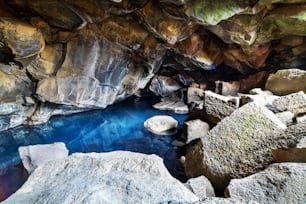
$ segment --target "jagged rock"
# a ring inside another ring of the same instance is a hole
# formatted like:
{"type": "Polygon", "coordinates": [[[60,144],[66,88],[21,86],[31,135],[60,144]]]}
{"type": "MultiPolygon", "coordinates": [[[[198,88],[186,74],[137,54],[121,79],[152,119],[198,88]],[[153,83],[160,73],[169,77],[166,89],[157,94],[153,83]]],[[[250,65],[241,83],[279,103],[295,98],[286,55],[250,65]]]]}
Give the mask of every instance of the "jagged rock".
{"type": "Polygon", "coordinates": [[[242,103],[243,104],[247,103],[251,101],[256,102],[262,105],[267,107],[268,108],[273,111],[275,110],[275,106],[274,108],[273,103],[274,100],[279,98],[279,96],[272,95],[266,94],[264,92],[261,94],[252,95],[250,94],[237,94],[240,96],[242,103]]]}
{"type": "Polygon", "coordinates": [[[4,44],[5,46],[9,47],[14,55],[16,60],[18,60],[21,58],[25,58],[33,56],[41,52],[44,48],[45,42],[41,33],[38,29],[29,24],[25,21],[13,18],[0,18],[0,39],[4,44]]]}
{"type": "Polygon", "coordinates": [[[186,142],[187,144],[194,140],[202,137],[206,134],[207,134],[210,129],[209,125],[205,122],[199,119],[195,119],[197,120],[191,120],[184,123],[187,125],[187,140],[186,142]]]}
{"type": "Polygon", "coordinates": [[[176,81],[170,77],[157,75],[153,78],[151,82],[150,89],[152,92],[159,96],[165,97],[169,96],[174,92],[180,89],[181,87],[181,85],[176,81]]]}
{"type": "Polygon", "coordinates": [[[189,112],[189,109],[187,105],[180,99],[176,97],[168,97],[160,99],[162,101],[153,105],[154,108],[160,110],[165,110],[174,111],[176,113],[181,114],[185,114],[189,112]]]}
{"type": "Polygon", "coordinates": [[[294,120],[294,115],[293,113],[289,111],[285,111],[285,112],[276,113],[276,115],[282,122],[288,126],[293,124],[294,120]]]}
{"type": "Polygon", "coordinates": [[[306,113],[306,96],[304,92],[300,91],[301,92],[291,94],[284,96],[282,96],[276,99],[272,102],[272,104],[276,109],[276,110],[281,112],[285,111],[289,111],[296,115],[302,114],[306,113]]]}
{"type": "Polygon", "coordinates": [[[232,198],[249,199],[258,201],[260,203],[273,203],[277,204],[294,203],[301,203],[305,202],[306,198],[305,192],[306,184],[305,176],[306,176],[306,163],[281,163],[279,164],[273,164],[263,171],[242,179],[232,179],[227,189],[227,194],[232,198]]]}
{"type": "Polygon", "coordinates": [[[162,10],[158,4],[155,0],[150,0],[144,7],[136,12],[141,19],[146,28],[152,33],[159,38],[170,44],[174,44],[179,41],[186,39],[189,36],[196,30],[198,26],[193,22],[187,19],[177,19],[173,18],[162,11],[162,10]]]}
{"type": "Polygon", "coordinates": [[[211,198],[206,198],[199,202],[193,203],[196,204],[259,204],[259,203],[255,201],[242,199],[234,198],[225,198],[213,197],[209,197],[211,198]]]}
{"type": "Polygon", "coordinates": [[[210,91],[205,91],[204,103],[204,107],[207,114],[212,115],[217,118],[222,119],[227,116],[228,116],[235,110],[239,107],[239,98],[237,97],[230,97],[224,96],[214,93],[210,91]]]}
{"type": "Polygon", "coordinates": [[[78,35],[70,40],[67,45],[67,49],[65,59],[61,67],[58,71],[56,76],[41,80],[38,84],[36,93],[38,94],[41,101],[46,101],[54,103],[72,105],[83,108],[86,107],[93,107],[104,108],[108,105],[121,100],[135,93],[139,88],[143,88],[151,77],[146,70],[141,67],[134,66],[128,53],[128,49],[111,42],[99,34],[98,28],[94,26],[86,29],[82,29],[78,35]]]}
{"type": "Polygon", "coordinates": [[[60,63],[61,63],[63,56],[63,45],[59,44],[53,44],[51,45],[46,45],[44,50],[40,53],[39,57],[31,62],[27,67],[27,69],[29,72],[35,79],[40,80],[53,76],[54,76],[61,65],[60,63]]]}
{"type": "Polygon", "coordinates": [[[188,180],[185,184],[186,187],[190,189],[193,193],[201,199],[209,197],[215,197],[215,193],[213,187],[210,182],[207,178],[203,176],[200,176],[196,178],[192,178],[188,180]]]}
{"type": "Polygon", "coordinates": [[[61,203],[65,204],[72,203],[160,203],[171,201],[177,201],[185,203],[192,203],[198,201],[198,198],[181,183],[170,175],[168,171],[165,167],[162,159],[154,155],[147,155],[136,153],[120,151],[105,153],[74,154],[65,159],[50,161],[39,166],[30,176],[24,185],[13,195],[3,202],[3,204],[16,203],[61,203]]]}
{"type": "Polygon", "coordinates": [[[204,69],[209,70],[213,70],[223,62],[223,56],[219,47],[218,44],[211,39],[206,35],[200,36],[199,34],[195,33],[190,36],[190,37],[183,41],[178,43],[177,46],[178,52],[183,55],[183,56],[189,58],[196,65],[204,69]]]}
{"type": "Polygon", "coordinates": [[[173,134],[176,132],[169,132],[178,127],[178,123],[173,117],[164,115],[156,115],[158,116],[154,116],[148,119],[144,122],[144,127],[149,130],[149,131],[159,135],[168,134],[173,134]]]}
{"type": "Polygon", "coordinates": [[[50,160],[62,159],[68,157],[68,152],[69,152],[64,143],[60,142],[57,143],[40,145],[38,145],[22,146],[18,148],[19,154],[22,161],[23,165],[29,173],[31,173],[37,168],[44,163],[50,160]]]}
{"type": "Polygon", "coordinates": [[[299,123],[306,123],[306,113],[305,115],[298,117],[296,117],[296,122],[299,123]]]}
{"type": "Polygon", "coordinates": [[[279,95],[285,95],[293,93],[300,91],[302,91],[306,92],[306,87],[305,83],[306,79],[306,72],[305,70],[295,69],[287,69],[285,70],[280,70],[278,71],[274,74],[270,74],[269,78],[267,80],[265,87],[268,90],[272,91],[274,94],[279,95]]]}
{"type": "Polygon", "coordinates": [[[254,173],[264,168],[274,160],[271,154],[270,149],[278,143],[282,143],[286,138],[281,138],[277,133],[286,127],[273,113],[263,106],[253,102],[245,105],[233,112],[230,116],[223,119],[211,130],[187,150],[185,168],[187,175],[191,177],[202,175],[206,176],[212,183],[216,189],[223,190],[231,178],[240,178],[254,173]],[[282,139],[277,140],[278,137],[282,139]]]}

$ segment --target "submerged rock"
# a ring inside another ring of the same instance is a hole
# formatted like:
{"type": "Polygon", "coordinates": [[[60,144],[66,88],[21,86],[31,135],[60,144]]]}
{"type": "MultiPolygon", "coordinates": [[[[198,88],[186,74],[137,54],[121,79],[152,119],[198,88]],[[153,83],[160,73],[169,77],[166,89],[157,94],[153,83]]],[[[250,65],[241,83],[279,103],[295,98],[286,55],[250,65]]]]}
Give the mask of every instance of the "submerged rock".
{"type": "Polygon", "coordinates": [[[173,117],[164,115],[156,115],[158,116],[154,116],[148,119],[144,122],[144,127],[149,130],[149,131],[159,135],[169,134],[173,134],[176,133],[176,129],[178,125],[178,123],[173,117]]]}
{"type": "Polygon", "coordinates": [[[289,202],[292,203],[301,203],[305,202],[306,198],[305,190],[306,186],[306,182],[305,178],[306,174],[306,163],[281,163],[279,164],[273,164],[263,171],[245,178],[241,179],[232,179],[227,189],[227,193],[231,198],[248,199],[255,200],[261,203],[270,203],[285,204],[289,202]]]}
{"type": "Polygon", "coordinates": [[[31,173],[37,168],[44,163],[48,161],[53,160],[62,159],[68,157],[68,150],[65,145],[64,143],[58,142],[58,143],[39,145],[22,146],[18,148],[19,154],[21,158],[23,165],[27,170],[30,174],[31,173]]]}
{"type": "Polygon", "coordinates": [[[212,129],[205,135],[198,140],[187,150],[185,168],[187,175],[191,177],[202,175],[206,176],[212,183],[217,190],[223,190],[229,182],[231,178],[240,178],[255,173],[264,168],[274,161],[270,149],[278,143],[284,142],[285,138],[277,141],[279,134],[274,134],[286,128],[286,127],[273,113],[263,106],[256,103],[249,103],[234,111],[230,116],[223,119],[212,129]]]}
{"type": "Polygon", "coordinates": [[[15,203],[62,203],[64,204],[73,203],[160,203],[172,201],[187,203],[192,203],[198,201],[197,197],[181,183],[170,175],[164,165],[162,159],[154,155],[147,155],[136,153],[120,151],[105,153],[74,154],[65,159],[50,161],[39,166],[30,176],[25,184],[13,195],[3,202],[4,204],[15,203]]]}

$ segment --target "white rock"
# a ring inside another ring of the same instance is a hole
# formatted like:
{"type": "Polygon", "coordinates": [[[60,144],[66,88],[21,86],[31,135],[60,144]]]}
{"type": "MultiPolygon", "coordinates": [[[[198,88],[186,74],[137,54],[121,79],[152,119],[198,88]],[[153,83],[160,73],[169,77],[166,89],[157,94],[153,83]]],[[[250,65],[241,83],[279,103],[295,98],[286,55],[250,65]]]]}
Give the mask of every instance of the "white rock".
{"type": "Polygon", "coordinates": [[[208,133],[209,129],[210,129],[209,124],[199,119],[195,119],[197,120],[191,120],[184,123],[187,125],[187,140],[186,142],[187,144],[194,140],[203,136],[208,133]]]}
{"type": "Polygon", "coordinates": [[[281,112],[285,111],[289,111],[297,115],[297,114],[301,114],[306,113],[306,96],[304,92],[302,91],[295,93],[284,96],[282,96],[276,99],[272,102],[273,106],[279,111],[281,112]]]}
{"type": "Polygon", "coordinates": [[[289,111],[283,111],[285,112],[276,113],[276,115],[282,122],[288,126],[292,124],[293,124],[294,120],[294,114],[289,111]]]}
{"type": "Polygon", "coordinates": [[[165,115],[156,115],[158,116],[154,116],[148,119],[144,122],[144,127],[150,131],[156,134],[165,134],[165,132],[177,128],[178,124],[178,123],[173,117],[165,115]]]}
{"type": "Polygon", "coordinates": [[[306,195],[305,191],[306,187],[306,163],[281,163],[277,164],[273,164],[263,171],[242,179],[233,179],[227,188],[227,192],[229,197],[234,198],[247,199],[254,200],[260,203],[278,204],[299,203],[305,203],[306,199],[306,195]]]}
{"type": "Polygon", "coordinates": [[[204,176],[200,176],[198,177],[189,179],[185,184],[186,188],[187,187],[196,195],[201,199],[209,197],[215,197],[215,194],[214,189],[212,185],[209,180],[205,177],[204,176]]]}
{"type": "Polygon", "coordinates": [[[125,203],[129,204],[146,203],[166,203],[169,201],[176,201],[184,203],[192,203],[198,201],[198,198],[180,182],[171,176],[165,167],[161,158],[155,155],[148,155],[123,151],[118,151],[107,153],[91,153],[85,154],[81,153],[73,154],[65,159],[50,161],[39,166],[30,176],[24,185],[13,195],[3,202],[3,204],[15,204],[19,203],[30,204],[52,203],[69,204],[104,204],[125,203]]]}
{"type": "Polygon", "coordinates": [[[206,198],[199,202],[193,203],[196,204],[259,204],[258,202],[249,200],[233,198],[228,198],[212,197],[208,197],[210,198],[206,198]]]}
{"type": "Polygon", "coordinates": [[[22,146],[18,148],[19,154],[21,158],[23,164],[26,169],[29,173],[32,173],[37,167],[50,160],[55,160],[64,158],[68,157],[69,152],[64,143],[60,142],[57,143],[40,145],[38,145],[22,146]]]}

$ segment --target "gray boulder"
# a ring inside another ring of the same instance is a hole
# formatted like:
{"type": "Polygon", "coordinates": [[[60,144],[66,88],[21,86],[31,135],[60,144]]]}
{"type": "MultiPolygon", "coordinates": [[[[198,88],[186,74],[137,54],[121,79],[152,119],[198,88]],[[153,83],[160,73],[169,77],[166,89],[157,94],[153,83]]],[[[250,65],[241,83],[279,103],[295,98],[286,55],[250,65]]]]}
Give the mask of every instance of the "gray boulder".
{"type": "Polygon", "coordinates": [[[229,197],[235,198],[256,200],[260,203],[278,204],[297,203],[305,203],[306,199],[306,195],[305,191],[306,187],[306,163],[280,163],[278,164],[273,164],[263,171],[245,178],[241,179],[233,179],[227,188],[227,192],[229,197]]]}
{"type": "MultiPolygon", "coordinates": [[[[157,134],[161,135],[165,134],[169,134],[172,133],[168,131],[170,131],[177,128],[178,124],[177,119],[176,121],[173,117],[165,115],[157,115],[147,119],[144,123],[144,127],[151,132],[157,134]]],[[[175,133],[174,131],[173,133],[175,133]]]]}
{"type": "Polygon", "coordinates": [[[260,203],[250,200],[241,199],[233,198],[225,198],[213,197],[209,197],[211,198],[206,198],[199,202],[194,203],[197,204],[258,204],[260,203]]]}
{"type": "Polygon", "coordinates": [[[227,116],[228,116],[235,110],[239,107],[239,99],[238,97],[224,96],[214,93],[210,91],[205,91],[204,103],[204,107],[207,114],[211,115],[220,119],[222,119],[227,116]]]}
{"type": "Polygon", "coordinates": [[[204,176],[200,176],[196,178],[192,178],[188,180],[185,184],[186,187],[188,188],[196,195],[201,199],[209,197],[215,197],[215,194],[214,189],[212,185],[209,180],[205,177],[204,176]]]}
{"type": "Polygon", "coordinates": [[[176,201],[184,203],[190,203],[198,201],[198,198],[180,182],[172,177],[164,166],[162,159],[154,155],[148,155],[123,151],[118,151],[107,153],[92,153],[84,154],[82,153],[74,154],[65,159],[50,161],[39,166],[30,176],[24,185],[13,195],[3,202],[3,204],[18,203],[30,204],[35,203],[57,203],[68,204],[73,203],[77,204],[80,203],[84,204],[89,203],[111,203],[166,203],[169,201],[176,201]]]}
{"type": "Polygon", "coordinates": [[[186,142],[187,144],[194,140],[199,138],[203,136],[208,133],[209,129],[210,129],[209,124],[199,119],[195,119],[197,120],[191,120],[184,123],[187,125],[187,140],[186,142]]]}
{"type": "Polygon", "coordinates": [[[36,145],[22,146],[18,148],[19,154],[21,158],[23,165],[29,173],[32,173],[37,167],[50,160],[62,159],[63,158],[68,157],[69,152],[64,143],[60,142],[57,143],[40,145],[36,145]]]}
{"type": "Polygon", "coordinates": [[[295,93],[284,96],[282,96],[274,100],[272,103],[276,110],[280,111],[278,112],[289,111],[295,114],[296,115],[306,113],[306,96],[304,92],[302,91],[295,93]]]}
{"type": "Polygon", "coordinates": [[[271,154],[271,146],[275,145],[276,141],[281,142],[287,138],[278,141],[279,134],[274,134],[286,128],[286,127],[274,114],[265,107],[256,103],[249,103],[234,111],[230,116],[225,118],[206,134],[198,140],[187,150],[185,168],[187,175],[191,177],[195,177],[201,175],[205,175],[212,183],[216,189],[223,190],[226,186],[231,178],[240,178],[257,172],[269,165],[274,160],[271,154]]]}
{"type": "Polygon", "coordinates": [[[269,78],[267,80],[265,87],[268,90],[272,91],[274,94],[279,95],[285,95],[293,93],[300,91],[302,91],[306,92],[306,82],[305,84],[306,78],[306,72],[305,70],[297,69],[287,69],[285,70],[280,70],[278,71],[274,74],[270,74],[269,78]]]}

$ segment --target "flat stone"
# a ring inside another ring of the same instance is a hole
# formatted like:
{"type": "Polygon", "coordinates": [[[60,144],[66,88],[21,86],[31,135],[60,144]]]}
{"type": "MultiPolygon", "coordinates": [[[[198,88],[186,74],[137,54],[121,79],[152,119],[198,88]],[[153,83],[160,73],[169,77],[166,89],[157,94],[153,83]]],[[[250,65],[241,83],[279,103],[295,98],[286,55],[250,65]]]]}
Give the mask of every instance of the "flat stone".
{"type": "Polygon", "coordinates": [[[44,163],[48,161],[53,160],[62,159],[68,157],[69,152],[65,144],[61,142],[56,142],[58,143],[40,145],[36,145],[22,146],[18,148],[19,154],[21,158],[23,164],[26,169],[29,173],[31,173],[38,167],[44,163]]]}
{"type": "Polygon", "coordinates": [[[211,130],[187,150],[185,168],[187,175],[191,177],[202,175],[206,176],[212,183],[217,190],[223,190],[231,178],[240,178],[257,172],[264,168],[274,161],[270,150],[274,143],[280,142],[284,142],[285,138],[279,141],[275,140],[281,135],[275,134],[287,128],[273,113],[263,106],[253,102],[245,105],[233,112],[230,116],[223,119],[211,130]]]}
{"type": "Polygon", "coordinates": [[[215,197],[215,194],[214,189],[212,185],[209,180],[205,177],[204,176],[200,176],[198,177],[189,179],[185,184],[185,186],[191,190],[191,191],[201,199],[209,197],[215,197]]]}
{"type": "Polygon", "coordinates": [[[207,134],[210,129],[209,124],[199,119],[195,119],[197,120],[191,120],[184,123],[187,125],[187,140],[186,142],[187,144],[194,140],[204,136],[206,134],[207,134]]]}
{"type": "Polygon", "coordinates": [[[297,69],[286,69],[284,70],[280,70],[278,71],[274,74],[270,74],[269,78],[267,80],[265,87],[268,90],[272,91],[274,94],[279,95],[285,95],[293,93],[300,91],[302,91],[306,92],[306,82],[305,84],[306,78],[306,72],[305,70],[297,69]]]}
{"type": "Polygon", "coordinates": [[[228,196],[232,198],[249,199],[254,200],[260,203],[282,204],[291,203],[304,203],[306,199],[305,188],[306,190],[306,163],[281,163],[277,164],[273,164],[263,171],[242,179],[232,179],[227,189],[228,196]]]}
{"type": "Polygon", "coordinates": [[[155,109],[162,110],[174,111],[176,113],[181,114],[185,114],[189,113],[189,109],[188,107],[182,100],[175,97],[175,98],[170,97],[166,97],[161,99],[161,102],[154,104],[153,106],[155,109]]]}
{"type": "Polygon", "coordinates": [[[224,96],[214,93],[210,91],[205,91],[204,103],[204,107],[207,114],[212,115],[217,118],[222,119],[227,116],[228,116],[235,110],[239,107],[239,98],[237,97],[230,97],[224,96]]]}
{"type": "Polygon", "coordinates": [[[166,132],[176,128],[178,125],[178,123],[173,117],[165,115],[156,115],[158,116],[154,116],[148,119],[144,122],[144,127],[151,132],[157,134],[161,135],[169,133],[170,132],[166,132]]]}
{"type": "Polygon", "coordinates": [[[295,93],[284,96],[282,96],[276,99],[272,102],[272,104],[279,112],[288,111],[289,111],[295,114],[296,115],[306,113],[306,96],[304,92],[300,91],[300,92],[295,93]]]}
{"type": "Polygon", "coordinates": [[[161,158],[155,155],[148,155],[124,151],[117,151],[106,153],[79,153],[73,154],[67,158],[58,160],[53,160],[43,164],[36,169],[30,176],[24,185],[13,195],[3,202],[3,204],[28,203],[57,203],[68,204],[73,203],[77,204],[102,203],[108,204],[117,203],[166,203],[170,201],[176,201],[184,203],[192,203],[198,201],[197,197],[181,183],[170,175],[161,158]]]}

